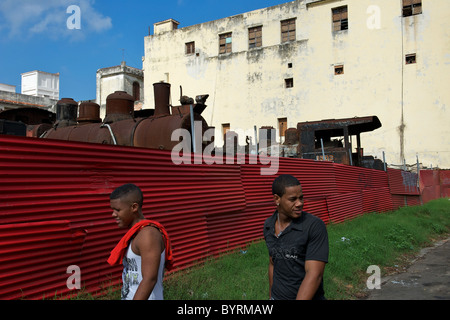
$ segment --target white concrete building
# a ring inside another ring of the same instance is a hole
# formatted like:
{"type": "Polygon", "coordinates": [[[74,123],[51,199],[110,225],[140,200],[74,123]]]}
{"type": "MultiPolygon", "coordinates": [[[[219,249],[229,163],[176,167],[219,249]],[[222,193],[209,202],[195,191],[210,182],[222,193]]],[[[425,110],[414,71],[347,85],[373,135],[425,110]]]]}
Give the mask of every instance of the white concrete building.
{"type": "Polygon", "coordinates": [[[57,100],[59,99],[59,73],[55,74],[36,70],[21,74],[21,94],[47,98],[57,100]]]}
{"type": "MultiPolygon", "coordinates": [[[[172,83],[172,102],[179,98],[178,87],[182,86],[184,95],[210,94],[203,116],[210,125],[216,127],[216,141],[220,146],[223,131],[252,132],[253,127],[271,126],[281,129],[296,127],[298,122],[377,115],[383,127],[361,136],[364,153],[381,159],[384,150],[387,162],[393,164],[416,163],[416,155],[425,166],[450,168],[450,86],[450,0],[298,0],[283,4],[196,25],[179,28],[177,21],[170,19],[155,24],[154,34],[145,38],[145,58],[143,65],[145,80],[145,100],[149,105],[153,100],[152,83],[166,81],[172,83]]],[[[244,144],[245,136],[240,135],[240,143],[244,144]]]]}
{"type": "Polygon", "coordinates": [[[106,110],[106,100],[108,96],[116,91],[124,91],[131,95],[135,98],[137,104],[141,104],[144,99],[144,75],[142,70],[128,66],[127,66],[125,61],[122,61],[121,65],[99,69],[97,72],[97,81],[96,86],[97,90],[96,97],[96,103],[100,105],[101,109],[100,116],[103,120],[105,116],[106,110]]]}

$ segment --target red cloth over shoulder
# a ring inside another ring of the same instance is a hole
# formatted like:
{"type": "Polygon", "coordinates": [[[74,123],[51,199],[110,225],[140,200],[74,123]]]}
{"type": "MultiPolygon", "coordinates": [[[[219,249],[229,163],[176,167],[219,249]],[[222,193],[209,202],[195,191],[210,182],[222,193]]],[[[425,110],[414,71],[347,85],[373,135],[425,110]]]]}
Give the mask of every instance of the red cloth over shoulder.
{"type": "Polygon", "coordinates": [[[122,238],[116,246],[111,252],[110,256],[107,261],[111,266],[122,264],[123,258],[126,252],[126,250],[130,241],[142,228],[150,225],[158,229],[162,234],[165,246],[165,267],[170,271],[173,267],[173,258],[171,245],[169,236],[165,228],[159,223],[155,221],[149,220],[142,220],[134,225],[122,238]]]}

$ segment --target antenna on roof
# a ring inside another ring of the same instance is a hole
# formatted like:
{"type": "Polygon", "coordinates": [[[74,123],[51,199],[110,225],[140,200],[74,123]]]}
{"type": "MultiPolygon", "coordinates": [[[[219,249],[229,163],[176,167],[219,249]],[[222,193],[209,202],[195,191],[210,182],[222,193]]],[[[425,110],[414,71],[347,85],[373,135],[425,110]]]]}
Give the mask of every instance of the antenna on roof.
{"type": "Polygon", "coordinates": [[[124,58],[125,50],[124,48],[120,49],[122,50],[122,64],[124,64],[125,60],[124,58]]]}

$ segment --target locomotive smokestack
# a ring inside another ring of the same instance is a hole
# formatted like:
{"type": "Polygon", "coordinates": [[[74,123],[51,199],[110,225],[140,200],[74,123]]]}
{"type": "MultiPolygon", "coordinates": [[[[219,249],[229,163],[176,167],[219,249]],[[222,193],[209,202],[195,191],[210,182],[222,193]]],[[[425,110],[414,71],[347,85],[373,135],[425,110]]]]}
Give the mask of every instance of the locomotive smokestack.
{"type": "Polygon", "coordinates": [[[59,128],[64,127],[75,125],[77,124],[78,103],[71,98],[63,98],[57,102],[56,109],[56,120],[55,127],[59,128]]]}
{"type": "Polygon", "coordinates": [[[170,115],[170,89],[171,85],[168,83],[161,82],[153,84],[154,88],[155,112],[154,116],[155,115],[156,117],[170,115]]]}
{"type": "Polygon", "coordinates": [[[98,104],[91,102],[84,102],[79,105],[79,112],[78,119],[77,119],[79,123],[99,123],[102,121],[100,117],[100,107],[98,104]]]}
{"type": "Polygon", "coordinates": [[[123,91],[116,91],[112,94],[108,95],[106,102],[106,116],[103,122],[106,123],[110,123],[134,118],[134,98],[130,95],[123,91]]]}

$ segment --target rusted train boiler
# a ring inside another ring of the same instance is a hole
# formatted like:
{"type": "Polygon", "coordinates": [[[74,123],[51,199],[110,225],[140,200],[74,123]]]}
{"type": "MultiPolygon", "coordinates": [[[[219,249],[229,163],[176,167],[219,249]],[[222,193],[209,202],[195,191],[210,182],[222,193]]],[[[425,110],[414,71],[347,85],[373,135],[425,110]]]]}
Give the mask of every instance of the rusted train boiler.
{"type": "Polygon", "coordinates": [[[106,108],[106,115],[104,120],[100,120],[100,105],[93,103],[81,103],[78,110],[78,103],[71,99],[61,99],[56,106],[56,120],[53,127],[40,136],[43,138],[116,145],[141,147],[164,150],[171,150],[180,141],[171,141],[172,132],[177,129],[185,129],[191,132],[192,120],[202,122],[202,134],[210,128],[201,114],[206,107],[205,102],[208,96],[197,96],[195,104],[183,105],[175,107],[170,105],[170,84],[162,82],[154,84],[155,110],[134,111],[134,98],[125,92],[117,91],[107,97],[106,108]]]}

